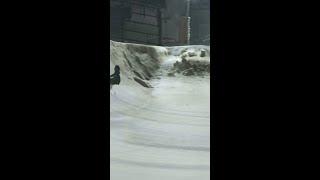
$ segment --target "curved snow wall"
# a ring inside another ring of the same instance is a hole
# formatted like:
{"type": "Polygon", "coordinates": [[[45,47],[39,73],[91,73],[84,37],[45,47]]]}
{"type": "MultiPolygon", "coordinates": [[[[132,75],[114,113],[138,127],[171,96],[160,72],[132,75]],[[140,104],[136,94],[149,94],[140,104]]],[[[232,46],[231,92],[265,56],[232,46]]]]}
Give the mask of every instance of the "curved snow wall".
{"type": "Polygon", "coordinates": [[[133,84],[146,87],[151,87],[148,81],[153,78],[156,70],[159,69],[161,63],[164,57],[168,56],[168,52],[166,48],[157,46],[150,46],[137,44],[127,43],[123,43],[112,41],[110,39],[110,73],[114,73],[114,66],[119,64],[120,68],[121,84],[133,84]]]}

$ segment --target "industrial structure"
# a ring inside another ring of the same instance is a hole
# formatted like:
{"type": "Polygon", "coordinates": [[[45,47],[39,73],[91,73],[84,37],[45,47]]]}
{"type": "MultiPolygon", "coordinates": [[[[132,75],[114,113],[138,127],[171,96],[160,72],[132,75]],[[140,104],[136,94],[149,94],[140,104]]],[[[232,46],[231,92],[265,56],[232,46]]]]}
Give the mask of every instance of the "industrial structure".
{"type": "Polygon", "coordinates": [[[210,0],[198,0],[196,1],[191,1],[190,4],[190,14],[191,20],[190,24],[191,28],[191,32],[190,42],[191,44],[195,44],[210,45],[210,0]]]}
{"type": "Polygon", "coordinates": [[[175,45],[204,44],[208,45],[210,42],[210,0],[110,0],[110,39],[115,41],[124,42],[129,42],[142,44],[159,45],[168,46],[175,45]]]}
{"type": "Polygon", "coordinates": [[[143,44],[148,44],[161,45],[161,10],[165,7],[164,0],[110,0],[110,36],[111,40],[123,42],[131,42],[143,44]]]}

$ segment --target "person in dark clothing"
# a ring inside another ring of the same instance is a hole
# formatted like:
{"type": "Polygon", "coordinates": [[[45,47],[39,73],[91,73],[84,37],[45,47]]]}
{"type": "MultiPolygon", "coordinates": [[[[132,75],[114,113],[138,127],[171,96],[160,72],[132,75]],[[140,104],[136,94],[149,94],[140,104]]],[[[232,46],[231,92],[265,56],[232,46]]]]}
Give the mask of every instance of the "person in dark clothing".
{"type": "Polygon", "coordinates": [[[117,64],[114,69],[115,73],[110,76],[110,85],[114,85],[115,84],[119,85],[120,83],[120,68],[117,64]]]}

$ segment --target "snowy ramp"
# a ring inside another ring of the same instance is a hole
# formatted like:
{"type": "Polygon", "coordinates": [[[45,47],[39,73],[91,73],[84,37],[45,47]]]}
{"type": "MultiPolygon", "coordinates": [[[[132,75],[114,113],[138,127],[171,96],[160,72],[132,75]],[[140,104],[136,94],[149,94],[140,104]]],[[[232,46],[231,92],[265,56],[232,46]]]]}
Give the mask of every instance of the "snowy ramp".
{"type": "MultiPolygon", "coordinates": [[[[124,43],[110,41],[110,72],[113,72],[114,65],[119,65],[121,69],[121,83],[112,87],[110,91],[110,162],[111,172],[110,176],[112,180],[138,179],[141,180],[189,180],[200,179],[205,180],[210,178],[210,76],[198,77],[183,76],[178,74],[174,77],[167,76],[167,70],[177,61],[181,61],[181,53],[172,52],[173,49],[178,52],[178,50],[186,47],[179,47],[171,48],[124,43]],[[148,84],[148,88],[134,79],[137,78],[148,84]]],[[[198,58],[205,61],[210,60],[210,57],[198,58]]],[[[201,47],[206,49],[210,51],[209,47],[201,47]]]]}

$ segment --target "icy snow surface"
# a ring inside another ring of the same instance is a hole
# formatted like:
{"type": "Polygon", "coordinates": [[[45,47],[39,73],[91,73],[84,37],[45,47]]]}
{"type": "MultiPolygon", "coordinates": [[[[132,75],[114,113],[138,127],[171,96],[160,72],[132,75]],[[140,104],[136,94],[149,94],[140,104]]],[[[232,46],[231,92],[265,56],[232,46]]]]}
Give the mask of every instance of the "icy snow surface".
{"type": "Polygon", "coordinates": [[[110,163],[111,169],[110,173],[111,180],[208,180],[210,176],[210,82],[210,76],[184,76],[179,74],[173,77],[167,76],[167,70],[177,61],[181,61],[181,51],[187,48],[191,51],[196,52],[197,56],[192,58],[210,62],[210,46],[192,46],[170,47],[148,46],[110,41],[110,73],[114,72],[113,67],[117,64],[121,69],[121,85],[114,85],[110,90],[110,163]],[[150,88],[144,87],[133,79],[138,78],[149,84],[150,88]],[[204,57],[199,57],[200,49],[205,49],[208,55],[204,57]]]}

